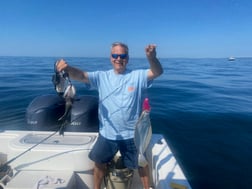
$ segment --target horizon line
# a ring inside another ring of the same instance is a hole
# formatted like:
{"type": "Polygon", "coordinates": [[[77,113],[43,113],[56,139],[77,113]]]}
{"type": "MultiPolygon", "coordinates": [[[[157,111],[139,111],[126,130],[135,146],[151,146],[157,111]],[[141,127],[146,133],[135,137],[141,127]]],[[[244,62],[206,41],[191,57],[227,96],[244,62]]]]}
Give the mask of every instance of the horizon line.
{"type": "MultiPolygon", "coordinates": [[[[46,58],[110,58],[107,56],[46,56],[30,55],[0,55],[0,57],[22,57],[39,58],[41,57],[46,58]]],[[[237,57],[231,56],[227,57],[158,57],[156,58],[163,59],[229,59],[230,57],[234,57],[235,59],[248,58],[252,58],[252,56],[239,56],[237,57]]],[[[134,57],[130,57],[130,58],[143,59],[147,57],[142,57],[132,56],[134,57]]]]}

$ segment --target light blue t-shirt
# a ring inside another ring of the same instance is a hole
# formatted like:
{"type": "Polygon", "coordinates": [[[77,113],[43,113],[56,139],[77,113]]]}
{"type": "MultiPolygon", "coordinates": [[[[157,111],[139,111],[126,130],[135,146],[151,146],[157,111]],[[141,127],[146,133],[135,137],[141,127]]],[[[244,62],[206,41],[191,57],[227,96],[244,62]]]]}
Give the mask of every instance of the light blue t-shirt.
{"type": "Polygon", "coordinates": [[[88,76],[90,83],[91,88],[97,89],[99,93],[99,119],[100,123],[99,127],[99,131],[102,136],[108,139],[115,140],[120,140],[129,139],[134,137],[134,128],[139,116],[141,112],[142,102],[142,95],[143,90],[150,86],[152,82],[148,82],[147,75],[148,70],[146,69],[144,70],[127,70],[122,74],[116,74],[114,70],[102,71],[88,72],[88,76]]]}

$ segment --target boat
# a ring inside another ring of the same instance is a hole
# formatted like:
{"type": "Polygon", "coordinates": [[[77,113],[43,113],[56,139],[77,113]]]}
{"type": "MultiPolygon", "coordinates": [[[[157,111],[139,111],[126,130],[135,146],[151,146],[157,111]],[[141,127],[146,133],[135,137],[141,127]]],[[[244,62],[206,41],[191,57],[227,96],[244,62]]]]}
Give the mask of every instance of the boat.
{"type": "MultiPolygon", "coordinates": [[[[65,102],[62,96],[50,94],[37,97],[28,105],[26,112],[26,119],[29,130],[0,130],[0,189],[85,189],[94,188],[93,173],[94,163],[87,157],[97,139],[98,135],[98,98],[94,96],[84,96],[76,97],[75,101],[72,106],[70,116],[66,117],[65,122],[60,122],[59,118],[64,114],[65,102]]],[[[191,187],[183,171],[162,134],[152,134],[150,142],[146,150],[146,158],[148,163],[152,187],[156,189],[190,189],[191,187]]],[[[143,187],[137,171],[125,168],[120,162],[120,153],[118,152],[112,162],[108,166],[107,173],[102,184],[102,189],[138,189],[143,187]]]]}
{"type": "MultiPolygon", "coordinates": [[[[64,136],[56,134],[51,137],[42,143],[39,142],[53,133],[52,132],[42,131],[2,131],[0,134],[1,147],[0,148],[0,155],[2,164],[7,161],[17,156],[31,147],[32,149],[9,164],[10,169],[4,176],[1,172],[1,181],[0,188],[7,189],[32,189],[37,188],[56,189],[86,189],[93,188],[93,162],[88,158],[88,154],[97,138],[97,133],[73,132],[65,132],[64,136]],[[38,143],[41,143],[34,148],[32,146],[38,143]]],[[[183,172],[164,138],[161,134],[153,134],[150,144],[147,149],[146,155],[148,159],[153,189],[190,189],[190,186],[183,172]]],[[[132,189],[137,189],[142,188],[140,180],[137,171],[134,171],[132,179],[130,184],[132,189]]],[[[127,188],[122,177],[113,179],[118,186],[122,185],[122,188],[127,188]]],[[[104,181],[103,188],[106,187],[104,181]]]]}
{"type": "MultiPolygon", "coordinates": [[[[61,111],[54,111],[59,107],[48,107],[55,103],[55,100],[60,102],[60,98],[53,95],[46,95],[37,98],[27,107],[27,123],[31,126],[31,130],[0,130],[0,159],[1,163],[0,182],[0,188],[5,189],[28,189],[39,188],[54,189],[58,188],[63,189],[84,189],[93,188],[93,162],[88,158],[88,154],[92,148],[98,136],[97,127],[97,123],[90,117],[95,108],[84,108],[84,114],[89,115],[86,119],[82,117],[83,123],[79,120],[75,118],[71,125],[67,126],[64,135],[59,135],[58,130],[53,130],[47,125],[53,121],[47,118],[48,112],[51,114],[61,111]],[[77,127],[84,123],[92,125],[91,127],[85,127],[73,130],[73,127],[77,127]],[[39,106],[40,111],[33,106],[39,106]],[[45,102],[44,99],[50,99],[45,102]]],[[[146,151],[146,155],[149,165],[152,186],[156,189],[191,189],[190,185],[175,157],[162,134],[152,134],[151,140],[146,151]]],[[[134,171],[131,179],[129,188],[136,189],[141,188],[141,183],[137,171],[134,171]]],[[[94,98],[90,96],[84,96],[78,99],[79,105],[83,107],[83,102],[90,107],[95,105],[94,98]]],[[[118,188],[125,188],[125,178],[115,178],[111,182],[117,183],[118,188]]],[[[76,111],[72,111],[72,114],[78,116],[76,111]]],[[[104,181],[103,188],[106,188],[106,181],[104,181]]],[[[78,106],[73,108],[73,110],[79,110],[78,106]]]]}
{"type": "Polygon", "coordinates": [[[230,61],[235,61],[235,57],[232,57],[232,56],[227,59],[230,61]]]}

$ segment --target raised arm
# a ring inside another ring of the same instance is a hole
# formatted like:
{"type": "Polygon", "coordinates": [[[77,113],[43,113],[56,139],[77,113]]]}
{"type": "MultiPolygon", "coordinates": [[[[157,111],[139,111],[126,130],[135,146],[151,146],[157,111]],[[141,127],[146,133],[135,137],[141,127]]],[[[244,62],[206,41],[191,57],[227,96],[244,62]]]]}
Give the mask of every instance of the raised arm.
{"type": "Polygon", "coordinates": [[[60,71],[64,71],[68,74],[70,78],[81,82],[88,83],[89,83],[88,76],[87,72],[83,71],[79,69],[68,65],[66,61],[62,59],[57,62],[57,70],[60,71]]]}
{"type": "Polygon", "coordinates": [[[150,65],[150,69],[148,73],[148,80],[150,80],[154,79],[159,76],[163,73],[163,69],[162,66],[156,56],[156,45],[151,44],[149,45],[145,48],[146,55],[150,65]]]}

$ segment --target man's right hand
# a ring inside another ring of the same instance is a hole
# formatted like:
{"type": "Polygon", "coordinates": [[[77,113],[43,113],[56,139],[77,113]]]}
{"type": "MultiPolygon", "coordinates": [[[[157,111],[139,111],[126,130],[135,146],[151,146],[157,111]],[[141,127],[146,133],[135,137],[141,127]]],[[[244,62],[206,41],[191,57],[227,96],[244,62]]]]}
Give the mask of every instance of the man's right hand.
{"type": "Polygon", "coordinates": [[[67,62],[63,59],[61,59],[56,62],[56,67],[57,71],[61,72],[61,71],[65,70],[68,66],[67,62]]]}

